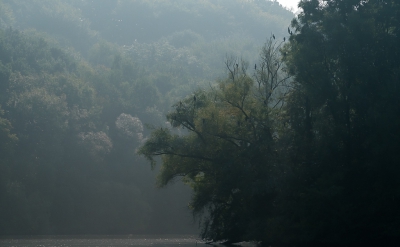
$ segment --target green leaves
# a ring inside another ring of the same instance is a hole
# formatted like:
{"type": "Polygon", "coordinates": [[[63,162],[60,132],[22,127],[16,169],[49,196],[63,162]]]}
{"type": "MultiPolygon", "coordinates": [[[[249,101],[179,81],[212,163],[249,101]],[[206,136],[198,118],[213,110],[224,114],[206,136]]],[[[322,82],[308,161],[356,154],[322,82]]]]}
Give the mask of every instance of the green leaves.
{"type": "MultiPolygon", "coordinates": [[[[0,144],[0,148],[2,151],[0,157],[0,163],[4,162],[2,159],[5,157],[9,158],[14,151],[15,147],[14,145],[17,143],[18,139],[16,135],[12,133],[12,126],[10,122],[6,119],[0,117],[0,140],[1,140],[0,144]]],[[[3,111],[0,106],[0,116],[4,116],[4,111],[3,111]]]]}
{"type": "MultiPolygon", "coordinates": [[[[397,189],[387,187],[378,193],[373,193],[372,184],[380,184],[384,180],[390,180],[391,172],[399,173],[391,168],[397,162],[397,155],[388,148],[384,148],[387,152],[377,154],[374,150],[383,150],[382,147],[395,146],[400,136],[398,132],[391,127],[393,122],[398,122],[398,116],[392,112],[398,110],[398,101],[384,93],[388,87],[398,84],[398,80],[388,79],[396,74],[400,65],[399,60],[390,54],[398,52],[398,46],[393,44],[399,40],[393,33],[399,26],[391,21],[397,18],[394,12],[398,11],[398,4],[391,1],[350,1],[333,0],[324,2],[312,1],[301,1],[304,11],[292,25],[298,32],[290,38],[290,44],[285,47],[287,54],[285,61],[295,80],[297,90],[293,90],[288,98],[286,109],[291,131],[288,137],[292,138],[288,155],[291,157],[289,163],[298,178],[290,178],[291,183],[297,183],[303,194],[304,201],[309,203],[299,204],[296,213],[292,219],[294,223],[300,218],[304,223],[295,230],[308,237],[307,241],[338,243],[349,244],[353,241],[357,243],[360,232],[371,231],[375,235],[370,235],[367,241],[378,241],[387,237],[384,229],[394,226],[390,216],[377,218],[373,216],[385,208],[391,212],[393,217],[397,217],[392,208],[377,194],[397,189]],[[369,206],[378,200],[382,202],[372,212],[362,215],[369,206]],[[322,215],[338,215],[328,219],[326,224],[321,221],[322,215]],[[372,141],[373,136],[387,136],[385,140],[379,138],[372,141]],[[369,230],[363,227],[363,223],[369,225],[369,230]],[[393,121],[385,121],[390,115],[393,121]],[[381,106],[379,113],[374,110],[381,106]],[[391,129],[389,137],[387,129],[391,129]]],[[[297,203],[298,199],[294,197],[285,202],[297,203]]]]}
{"type": "Polygon", "coordinates": [[[149,138],[138,151],[155,165],[157,155],[162,157],[162,166],[158,178],[158,185],[164,186],[179,177],[193,188],[194,194],[190,206],[195,214],[207,213],[204,219],[202,237],[213,241],[222,240],[240,241],[253,239],[255,235],[262,234],[260,230],[254,233],[254,227],[260,227],[260,221],[257,217],[262,216],[275,194],[273,176],[277,175],[275,167],[277,158],[274,148],[278,135],[278,125],[274,120],[278,118],[277,106],[282,106],[288,77],[281,74],[283,66],[279,59],[277,47],[272,41],[266,44],[261,64],[255,73],[256,82],[247,73],[247,64],[234,59],[228,59],[225,64],[228,71],[228,78],[220,81],[208,91],[199,90],[174,105],[174,110],[168,114],[167,118],[171,125],[171,129],[161,128],[154,130],[149,138]]]}
{"type": "Polygon", "coordinates": [[[397,153],[400,136],[395,126],[399,123],[398,77],[400,65],[398,57],[398,37],[395,33],[398,28],[397,13],[399,5],[393,1],[315,1],[302,1],[303,12],[292,24],[294,33],[290,38],[290,43],[283,46],[270,39],[262,51],[260,63],[255,64],[253,77],[248,75],[246,64],[230,58],[225,64],[229,76],[207,91],[199,91],[175,104],[172,112],[166,115],[173,128],[156,130],[149,143],[154,149],[141,149],[143,154],[153,162],[156,156],[162,156],[162,168],[159,177],[160,185],[165,185],[178,176],[193,187],[194,194],[190,208],[196,213],[207,212],[204,220],[202,236],[207,239],[235,241],[254,239],[261,239],[267,243],[308,243],[351,244],[358,243],[362,232],[369,232],[368,241],[398,238],[392,229],[399,229],[394,219],[398,219],[397,205],[399,184],[393,174],[399,174],[397,153]],[[282,51],[282,61],[277,52],[282,51]]]}

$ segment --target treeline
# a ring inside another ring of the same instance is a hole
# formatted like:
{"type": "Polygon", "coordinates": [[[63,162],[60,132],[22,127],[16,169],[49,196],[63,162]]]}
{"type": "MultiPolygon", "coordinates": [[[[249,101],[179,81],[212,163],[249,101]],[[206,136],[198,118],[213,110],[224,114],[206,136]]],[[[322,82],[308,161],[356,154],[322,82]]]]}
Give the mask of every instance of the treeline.
{"type": "Polygon", "coordinates": [[[281,8],[276,2],[262,1],[201,1],[93,1],[57,0],[41,1],[0,0],[0,235],[45,234],[120,234],[143,233],[187,233],[196,231],[197,225],[193,223],[186,206],[190,196],[189,190],[178,184],[159,192],[154,185],[154,176],[149,167],[135,152],[147,137],[149,132],[145,125],[168,126],[163,117],[175,101],[223,73],[222,61],[227,54],[236,54],[252,60],[265,37],[260,30],[270,30],[278,37],[292,16],[290,12],[281,8]]]}
{"type": "Polygon", "coordinates": [[[194,213],[202,219],[202,237],[212,242],[233,243],[243,241],[258,241],[267,246],[341,246],[378,245],[396,246],[400,238],[399,207],[400,203],[399,162],[400,135],[399,72],[400,3],[390,0],[350,1],[346,0],[308,1],[302,0],[300,5],[304,11],[287,27],[288,43],[270,37],[261,52],[259,61],[254,65],[234,58],[226,60],[227,77],[208,90],[198,90],[176,102],[173,109],[167,116],[171,127],[155,129],[140,149],[140,153],[150,160],[153,166],[161,155],[162,163],[158,179],[160,187],[179,177],[191,187],[194,193],[190,205],[194,213]]]}
{"type": "MultiPolygon", "coordinates": [[[[1,0],[0,11],[4,17],[0,19],[0,25],[5,28],[10,26],[22,30],[30,30],[34,29],[53,40],[57,40],[63,47],[72,48],[93,63],[110,65],[111,60],[109,52],[118,49],[126,49],[131,55],[133,60],[152,70],[156,75],[160,72],[176,75],[180,75],[168,80],[169,84],[179,80],[173,87],[177,88],[187,83],[188,79],[179,81],[180,77],[188,77],[195,81],[208,80],[222,75],[223,67],[220,62],[228,54],[234,54],[249,60],[254,60],[258,53],[259,48],[265,40],[265,32],[271,32],[282,39],[287,24],[293,17],[293,13],[284,9],[276,2],[267,0],[251,1],[238,0],[232,1],[225,0],[217,1],[197,1],[193,0],[181,2],[159,0],[155,1],[133,0],[122,1],[110,0],[101,0],[97,1],[83,0],[29,1],[1,0]],[[99,54],[95,52],[99,49],[103,51],[99,54]]],[[[191,92],[186,90],[183,95],[191,92]]]]}
{"type": "MultiPolygon", "coordinates": [[[[10,234],[89,233],[125,233],[145,230],[151,222],[151,198],[144,191],[150,183],[142,180],[152,178],[144,172],[134,155],[134,150],[143,139],[144,132],[142,119],[150,120],[155,114],[135,109],[140,106],[129,101],[139,98],[133,94],[144,93],[136,88],[146,89],[146,95],[151,95],[151,86],[138,82],[140,73],[135,73],[136,69],[130,62],[116,56],[113,68],[97,71],[81,62],[74,61],[70,56],[58,48],[51,47],[42,38],[32,38],[10,29],[0,32],[1,75],[2,137],[1,181],[0,194],[2,203],[0,212],[1,216],[0,227],[2,234],[10,234]],[[128,76],[130,84],[122,85],[128,76]]],[[[147,98],[155,104],[157,98],[147,98]]]]}

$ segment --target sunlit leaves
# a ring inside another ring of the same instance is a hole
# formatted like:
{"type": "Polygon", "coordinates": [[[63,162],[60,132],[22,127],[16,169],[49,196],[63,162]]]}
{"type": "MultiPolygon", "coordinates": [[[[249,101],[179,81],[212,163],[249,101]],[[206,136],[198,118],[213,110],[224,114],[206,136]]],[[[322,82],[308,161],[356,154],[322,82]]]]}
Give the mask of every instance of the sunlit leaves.
{"type": "Polygon", "coordinates": [[[128,114],[122,113],[117,119],[115,122],[117,129],[122,133],[120,134],[129,137],[127,138],[132,138],[136,141],[140,142],[143,138],[143,125],[139,118],[135,117],[132,117],[132,116],[128,114]]]}

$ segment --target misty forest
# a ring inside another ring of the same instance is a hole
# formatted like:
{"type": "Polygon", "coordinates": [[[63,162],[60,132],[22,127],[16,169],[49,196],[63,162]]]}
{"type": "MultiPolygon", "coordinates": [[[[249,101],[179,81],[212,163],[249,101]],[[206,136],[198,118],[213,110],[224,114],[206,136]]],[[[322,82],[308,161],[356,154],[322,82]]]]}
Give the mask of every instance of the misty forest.
{"type": "Polygon", "coordinates": [[[299,13],[294,14],[274,0],[151,0],[0,0],[0,235],[159,234],[197,234],[206,242],[230,244],[249,240],[268,246],[358,246],[362,244],[390,245],[400,240],[400,4],[397,0],[301,0],[299,13]]]}

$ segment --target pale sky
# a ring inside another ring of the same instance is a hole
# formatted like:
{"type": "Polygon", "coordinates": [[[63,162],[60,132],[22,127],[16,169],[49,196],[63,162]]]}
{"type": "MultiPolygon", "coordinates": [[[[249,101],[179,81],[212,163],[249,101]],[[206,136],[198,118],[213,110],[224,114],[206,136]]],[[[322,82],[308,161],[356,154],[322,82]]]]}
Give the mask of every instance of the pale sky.
{"type": "Polygon", "coordinates": [[[293,12],[296,12],[298,10],[297,5],[300,0],[277,0],[281,5],[287,8],[293,8],[293,12]]]}

